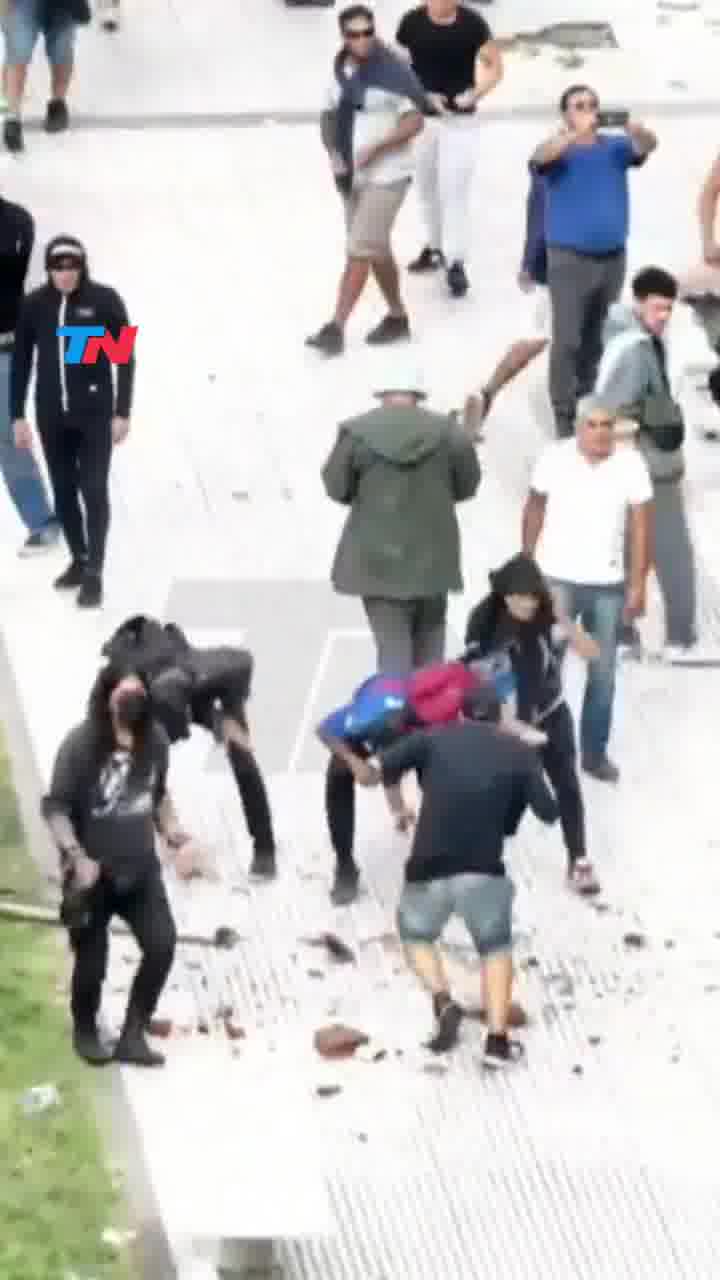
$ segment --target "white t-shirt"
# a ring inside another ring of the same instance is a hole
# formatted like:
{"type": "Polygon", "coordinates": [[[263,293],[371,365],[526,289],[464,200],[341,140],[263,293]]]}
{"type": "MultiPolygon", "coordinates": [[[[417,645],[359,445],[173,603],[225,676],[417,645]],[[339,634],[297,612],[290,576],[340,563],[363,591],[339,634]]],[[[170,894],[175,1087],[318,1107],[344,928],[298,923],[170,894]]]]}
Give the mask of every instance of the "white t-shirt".
{"type": "Polygon", "coordinates": [[[606,460],[595,463],[587,462],[574,438],[551,444],[538,459],[531,482],[531,489],[547,498],[544,522],[536,550],[537,562],[546,576],[580,584],[596,585],[619,584],[624,580],[624,542],[628,508],[648,503],[652,498],[652,486],[646,462],[633,447],[617,447],[606,460]]]}
{"type": "MultiPolygon", "coordinates": [[[[377,144],[393,132],[402,116],[419,109],[410,99],[372,86],[366,90],[364,109],[354,114],[353,148],[355,152],[365,147],[377,144]]],[[[354,172],[354,187],[370,185],[387,185],[411,178],[414,171],[414,149],[412,140],[406,144],[383,154],[369,165],[354,172]]],[[[327,93],[324,109],[328,111],[336,110],[340,100],[340,88],[335,78],[327,93]]],[[[346,66],[346,74],[352,74],[351,67],[346,66]]]]}

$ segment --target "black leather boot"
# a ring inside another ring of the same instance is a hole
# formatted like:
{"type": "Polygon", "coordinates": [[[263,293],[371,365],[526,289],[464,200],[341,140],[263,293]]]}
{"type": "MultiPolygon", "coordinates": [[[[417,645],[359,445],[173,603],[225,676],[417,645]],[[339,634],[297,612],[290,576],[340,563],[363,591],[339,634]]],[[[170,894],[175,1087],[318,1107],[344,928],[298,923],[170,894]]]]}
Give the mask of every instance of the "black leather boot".
{"type": "Polygon", "coordinates": [[[95,1066],[105,1066],[113,1059],[113,1051],[101,1040],[95,1023],[87,1023],[85,1024],[75,1024],[73,1031],[73,1046],[77,1055],[90,1065],[95,1066]]]}
{"type": "Polygon", "coordinates": [[[115,1047],[114,1060],[119,1063],[147,1067],[157,1067],[165,1064],[165,1057],[151,1048],[146,1039],[145,1028],[148,1022],[135,1010],[129,1007],[120,1037],[115,1047]]]}

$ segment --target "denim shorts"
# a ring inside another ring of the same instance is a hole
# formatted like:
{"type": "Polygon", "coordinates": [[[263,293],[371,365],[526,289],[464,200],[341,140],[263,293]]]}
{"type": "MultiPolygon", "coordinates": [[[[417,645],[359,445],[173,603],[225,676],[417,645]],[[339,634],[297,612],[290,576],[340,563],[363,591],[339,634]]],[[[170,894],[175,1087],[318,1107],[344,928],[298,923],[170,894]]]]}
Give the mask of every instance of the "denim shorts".
{"type": "Polygon", "coordinates": [[[10,66],[30,64],[38,37],[43,33],[48,62],[54,67],[68,64],[72,61],[75,37],[75,23],[67,15],[59,14],[48,19],[44,15],[45,5],[44,0],[10,0],[10,5],[2,23],[5,40],[5,63],[10,66]]]}
{"type": "Polygon", "coordinates": [[[484,957],[509,950],[512,944],[512,905],[515,894],[514,886],[509,877],[467,873],[444,879],[406,884],[401,895],[397,913],[398,932],[402,943],[431,944],[439,939],[450,918],[455,915],[462,919],[480,956],[484,957]]]}

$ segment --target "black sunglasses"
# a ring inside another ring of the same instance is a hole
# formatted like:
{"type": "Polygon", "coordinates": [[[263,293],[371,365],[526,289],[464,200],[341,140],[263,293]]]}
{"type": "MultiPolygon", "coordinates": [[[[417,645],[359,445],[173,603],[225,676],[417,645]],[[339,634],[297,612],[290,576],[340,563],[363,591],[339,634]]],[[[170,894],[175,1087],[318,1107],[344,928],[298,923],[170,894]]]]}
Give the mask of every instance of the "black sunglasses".
{"type": "Polygon", "coordinates": [[[371,26],[363,29],[346,29],[343,33],[345,39],[352,40],[366,38],[372,38],[375,34],[375,28],[371,26]]]}

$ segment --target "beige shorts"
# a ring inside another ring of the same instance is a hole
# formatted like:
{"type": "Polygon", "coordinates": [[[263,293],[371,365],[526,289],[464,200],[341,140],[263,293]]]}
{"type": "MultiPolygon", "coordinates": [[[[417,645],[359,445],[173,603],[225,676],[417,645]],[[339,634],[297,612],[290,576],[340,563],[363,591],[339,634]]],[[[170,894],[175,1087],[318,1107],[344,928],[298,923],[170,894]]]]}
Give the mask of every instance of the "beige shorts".
{"type": "Polygon", "coordinates": [[[397,216],[410,185],[410,179],[404,179],[390,184],[362,186],[354,189],[344,202],[347,233],[347,257],[356,258],[382,259],[391,257],[391,234],[397,216]]]}

